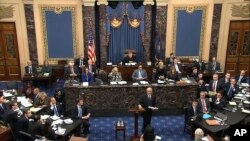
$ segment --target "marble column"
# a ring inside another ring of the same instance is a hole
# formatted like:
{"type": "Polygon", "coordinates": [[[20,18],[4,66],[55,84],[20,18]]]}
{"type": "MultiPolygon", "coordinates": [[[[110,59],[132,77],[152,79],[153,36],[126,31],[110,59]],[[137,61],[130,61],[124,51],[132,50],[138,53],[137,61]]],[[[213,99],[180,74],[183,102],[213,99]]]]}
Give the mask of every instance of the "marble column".
{"type": "Polygon", "coordinates": [[[145,61],[150,60],[151,60],[150,58],[151,50],[151,46],[150,48],[152,38],[151,34],[152,30],[152,6],[150,5],[145,5],[145,12],[144,19],[145,23],[144,21],[145,26],[144,31],[144,36],[143,34],[144,38],[143,42],[144,52],[144,59],[145,61]]]}
{"type": "Polygon", "coordinates": [[[33,5],[31,4],[24,4],[25,14],[27,28],[27,32],[28,40],[29,50],[30,60],[31,60],[33,64],[38,64],[38,60],[37,45],[36,38],[35,27],[34,18],[33,5]]]}
{"type": "Polygon", "coordinates": [[[216,4],[214,5],[213,18],[212,29],[211,34],[210,49],[209,59],[211,60],[213,56],[217,57],[217,53],[218,45],[219,36],[220,22],[221,18],[222,4],[216,4]]]}
{"type": "Polygon", "coordinates": [[[103,4],[99,6],[99,31],[100,35],[99,33],[100,41],[100,47],[101,59],[100,57],[101,62],[101,66],[105,66],[108,59],[107,52],[108,45],[107,41],[108,41],[107,39],[109,36],[107,32],[106,31],[106,21],[107,17],[105,13],[106,13],[106,5],[103,5],[103,4]]]}

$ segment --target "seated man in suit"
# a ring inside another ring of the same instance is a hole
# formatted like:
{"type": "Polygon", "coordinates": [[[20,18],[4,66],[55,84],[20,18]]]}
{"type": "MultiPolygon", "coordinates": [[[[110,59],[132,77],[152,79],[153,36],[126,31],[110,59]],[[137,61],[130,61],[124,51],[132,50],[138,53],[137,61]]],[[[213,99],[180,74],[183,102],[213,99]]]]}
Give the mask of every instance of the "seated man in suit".
{"type": "Polygon", "coordinates": [[[90,73],[87,67],[82,70],[84,70],[81,75],[81,81],[84,82],[93,82],[94,80],[93,81],[93,76],[91,72],[90,73]]]}
{"type": "Polygon", "coordinates": [[[124,66],[126,63],[137,62],[136,59],[135,55],[134,57],[132,51],[129,51],[127,56],[125,57],[124,58],[122,62],[124,66]]]}
{"type": "Polygon", "coordinates": [[[227,101],[230,101],[234,96],[236,94],[239,92],[239,87],[236,83],[236,79],[235,78],[231,78],[230,83],[227,83],[225,86],[224,95],[227,101]]]}
{"type": "Polygon", "coordinates": [[[200,113],[209,113],[211,111],[209,99],[205,97],[207,96],[206,95],[204,91],[201,91],[200,94],[200,98],[198,99],[197,112],[200,113]]]}
{"type": "Polygon", "coordinates": [[[219,91],[223,91],[223,86],[221,82],[220,83],[218,74],[213,74],[213,80],[210,81],[209,86],[209,91],[211,91],[217,93],[219,91]]]}
{"type": "Polygon", "coordinates": [[[190,76],[191,77],[195,80],[197,80],[198,76],[198,69],[195,67],[193,67],[193,70],[190,76]]]}
{"type": "Polygon", "coordinates": [[[24,132],[28,132],[29,124],[29,119],[32,115],[30,110],[29,109],[25,109],[23,112],[23,115],[18,118],[17,125],[19,130],[24,132]]]}
{"type": "Polygon", "coordinates": [[[213,98],[212,101],[213,105],[213,109],[220,110],[221,110],[225,107],[226,103],[226,102],[222,94],[222,93],[219,92],[215,95],[217,96],[213,98]]]}
{"type": "Polygon", "coordinates": [[[182,71],[181,73],[182,69],[181,66],[179,62],[178,58],[175,58],[173,64],[170,66],[173,66],[178,73],[181,78],[181,75],[182,71]]]}
{"type": "Polygon", "coordinates": [[[56,99],[54,97],[50,97],[49,102],[47,113],[52,116],[58,116],[59,117],[64,115],[63,110],[60,104],[57,104],[56,99]]]}
{"type": "Polygon", "coordinates": [[[213,57],[211,62],[209,62],[208,66],[208,70],[214,72],[216,72],[221,71],[220,67],[220,63],[216,61],[216,57],[213,57]]]}
{"type": "Polygon", "coordinates": [[[202,61],[198,59],[195,59],[193,63],[193,67],[196,67],[197,68],[199,72],[204,72],[205,68],[205,62],[202,61]]]}
{"type": "Polygon", "coordinates": [[[242,83],[247,83],[247,77],[245,75],[245,70],[241,70],[240,75],[237,75],[236,77],[236,81],[238,85],[242,83]]]}
{"type": "Polygon", "coordinates": [[[34,121],[30,121],[29,124],[28,133],[30,133],[32,135],[37,135],[42,136],[44,135],[42,122],[41,119],[40,115],[36,115],[33,117],[34,121]]]}
{"type": "Polygon", "coordinates": [[[144,70],[141,64],[137,67],[139,68],[135,70],[134,71],[132,75],[132,79],[135,81],[147,80],[147,73],[145,69],[144,70]]]}
{"type": "Polygon", "coordinates": [[[224,77],[220,79],[221,84],[222,82],[223,87],[228,83],[230,83],[230,73],[227,72],[224,77]]]}
{"type": "Polygon", "coordinates": [[[198,81],[198,85],[196,91],[196,99],[200,98],[200,92],[203,91],[206,93],[207,92],[207,88],[204,83],[204,81],[205,80],[201,79],[198,81]]]}
{"type": "Polygon", "coordinates": [[[87,67],[90,73],[92,73],[92,75],[95,79],[97,77],[97,73],[96,75],[97,69],[94,61],[93,63],[91,59],[90,59],[86,62],[88,63],[86,67],[87,67]]]}
{"type": "Polygon", "coordinates": [[[80,128],[81,129],[77,131],[77,134],[79,137],[83,128],[83,132],[84,136],[88,136],[87,135],[89,132],[89,128],[90,124],[89,123],[89,119],[91,115],[91,114],[88,108],[84,103],[83,99],[79,98],[77,98],[76,101],[76,105],[72,110],[72,118],[81,119],[82,119],[82,124],[80,128]]]}
{"type": "Polygon", "coordinates": [[[42,73],[47,73],[51,75],[52,73],[52,68],[49,64],[49,61],[48,60],[44,60],[44,63],[42,69],[42,73]]]}
{"type": "Polygon", "coordinates": [[[71,79],[71,78],[75,79],[76,76],[77,78],[78,74],[78,69],[75,67],[73,62],[71,61],[70,60],[67,67],[65,67],[64,74],[66,79],[71,79]]]}
{"type": "Polygon", "coordinates": [[[187,111],[187,115],[186,120],[189,120],[186,122],[189,122],[195,119],[192,118],[197,115],[197,104],[198,104],[197,100],[194,99],[192,102],[192,105],[188,107],[187,111]]]}
{"type": "Polygon", "coordinates": [[[78,56],[80,57],[76,59],[74,64],[78,69],[80,73],[82,71],[82,67],[86,66],[88,64],[87,60],[88,62],[88,58],[84,58],[84,57],[82,54],[78,56]]]}
{"type": "Polygon", "coordinates": [[[29,60],[28,62],[27,60],[27,66],[25,66],[25,74],[30,74],[31,75],[36,73],[37,71],[36,70],[36,66],[31,63],[33,62],[29,60]]]}
{"type": "Polygon", "coordinates": [[[173,64],[175,56],[174,57],[174,53],[170,53],[170,57],[168,58],[166,58],[166,67],[170,67],[171,65],[172,64],[173,64]]]}

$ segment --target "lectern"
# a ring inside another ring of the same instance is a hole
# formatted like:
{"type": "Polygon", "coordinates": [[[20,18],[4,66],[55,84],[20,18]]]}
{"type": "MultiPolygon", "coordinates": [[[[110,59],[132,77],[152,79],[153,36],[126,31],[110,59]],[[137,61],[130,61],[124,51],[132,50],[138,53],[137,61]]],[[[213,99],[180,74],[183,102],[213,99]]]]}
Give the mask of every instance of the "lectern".
{"type": "Polygon", "coordinates": [[[140,140],[140,136],[138,136],[138,117],[139,113],[146,111],[144,109],[134,108],[130,108],[129,111],[130,112],[134,114],[134,134],[135,135],[131,136],[130,141],[139,141],[140,140]]]}

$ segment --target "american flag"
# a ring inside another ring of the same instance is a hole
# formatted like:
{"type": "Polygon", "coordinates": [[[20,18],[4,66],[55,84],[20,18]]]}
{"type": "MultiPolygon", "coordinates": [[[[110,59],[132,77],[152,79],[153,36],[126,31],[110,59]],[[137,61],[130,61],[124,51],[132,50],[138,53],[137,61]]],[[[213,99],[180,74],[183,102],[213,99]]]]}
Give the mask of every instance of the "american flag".
{"type": "Polygon", "coordinates": [[[92,31],[90,28],[90,31],[88,43],[88,57],[92,62],[93,63],[97,62],[96,61],[95,47],[94,40],[92,35],[92,31]]]}

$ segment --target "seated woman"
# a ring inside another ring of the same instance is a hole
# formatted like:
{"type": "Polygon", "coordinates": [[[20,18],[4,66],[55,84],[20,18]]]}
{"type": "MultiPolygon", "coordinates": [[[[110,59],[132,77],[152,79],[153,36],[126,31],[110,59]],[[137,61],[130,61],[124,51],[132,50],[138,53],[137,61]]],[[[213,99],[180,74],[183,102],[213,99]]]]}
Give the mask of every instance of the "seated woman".
{"type": "Polygon", "coordinates": [[[173,67],[170,67],[170,69],[168,73],[167,78],[175,81],[180,81],[180,79],[178,73],[175,68],[176,67],[171,66],[173,67]]]}
{"type": "Polygon", "coordinates": [[[35,107],[46,107],[47,103],[48,105],[48,101],[47,94],[44,92],[40,92],[37,97],[37,99],[35,99],[34,103],[33,103],[35,107]]]}
{"type": "Polygon", "coordinates": [[[117,67],[114,67],[110,73],[108,75],[109,81],[116,81],[114,82],[122,81],[122,77],[120,72],[119,71],[117,67]]]}
{"type": "Polygon", "coordinates": [[[42,73],[47,73],[51,74],[52,72],[52,68],[49,64],[48,60],[44,60],[44,64],[42,68],[42,73]]]}
{"type": "Polygon", "coordinates": [[[147,125],[143,134],[140,138],[140,141],[156,141],[155,137],[156,137],[154,133],[154,131],[153,127],[152,127],[149,125],[147,125]]]}
{"type": "Polygon", "coordinates": [[[93,82],[93,76],[91,72],[89,72],[89,70],[87,67],[83,69],[81,76],[81,81],[84,82],[93,82]]]}
{"type": "Polygon", "coordinates": [[[165,69],[164,64],[161,60],[158,64],[158,67],[156,69],[155,76],[155,80],[159,80],[157,79],[161,80],[164,80],[165,79],[167,75],[166,72],[166,67],[165,69]]]}

